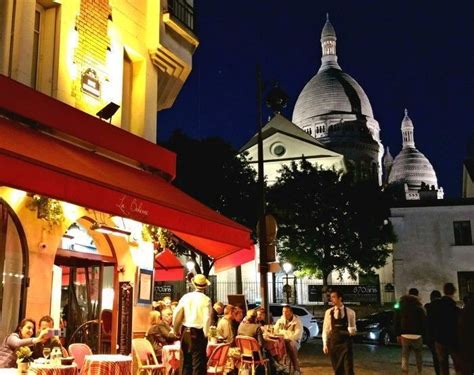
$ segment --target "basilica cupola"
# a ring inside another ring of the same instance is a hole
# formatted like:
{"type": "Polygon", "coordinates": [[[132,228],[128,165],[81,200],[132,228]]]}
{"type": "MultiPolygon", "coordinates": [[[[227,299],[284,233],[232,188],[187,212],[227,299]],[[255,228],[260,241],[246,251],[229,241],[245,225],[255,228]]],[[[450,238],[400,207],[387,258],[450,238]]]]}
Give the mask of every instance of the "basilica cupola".
{"type": "Polygon", "coordinates": [[[336,41],[337,39],[335,30],[329,19],[329,15],[327,12],[326,17],[326,22],[322,30],[320,39],[322,51],[322,63],[319,71],[329,68],[341,69],[337,62],[336,45],[336,41]]]}

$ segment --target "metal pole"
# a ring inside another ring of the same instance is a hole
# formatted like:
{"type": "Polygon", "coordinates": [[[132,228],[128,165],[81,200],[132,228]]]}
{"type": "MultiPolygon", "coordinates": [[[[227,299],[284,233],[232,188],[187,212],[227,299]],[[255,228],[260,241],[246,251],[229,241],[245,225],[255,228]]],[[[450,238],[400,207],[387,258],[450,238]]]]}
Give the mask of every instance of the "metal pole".
{"type": "Polygon", "coordinates": [[[259,267],[260,275],[260,286],[262,303],[261,305],[265,311],[265,316],[269,318],[268,284],[267,275],[268,271],[267,254],[266,227],[265,213],[266,209],[265,194],[264,164],[263,155],[262,122],[262,95],[263,89],[260,66],[257,64],[256,70],[257,96],[257,114],[258,136],[258,181],[260,189],[260,194],[259,227],[259,237],[260,263],[259,267]]]}
{"type": "Polygon", "coordinates": [[[289,286],[288,273],[286,273],[286,284],[285,288],[286,290],[286,294],[287,304],[290,304],[289,300],[290,296],[289,290],[289,286]]]}

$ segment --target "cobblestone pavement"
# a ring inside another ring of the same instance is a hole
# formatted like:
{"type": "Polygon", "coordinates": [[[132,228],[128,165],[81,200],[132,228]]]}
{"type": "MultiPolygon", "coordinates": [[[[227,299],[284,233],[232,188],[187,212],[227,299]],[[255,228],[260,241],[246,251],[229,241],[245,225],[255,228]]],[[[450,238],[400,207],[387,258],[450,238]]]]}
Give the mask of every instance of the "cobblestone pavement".
{"type": "MultiPolygon", "coordinates": [[[[389,375],[397,375],[401,374],[400,364],[401,358],[400,346],[392,345],[386,347],[375,345],[371,345],[356,343],[354,346],[354,353],[355,375],[374,375],[378,374],[389,375]]],[[[299,353],[300,362],[303,375],[332,375],[333,373],[329,358],[322,353],[322,343],[321,339],[312,339],[302,346],[299,353]]],[[[431,354],[428,349],[425,348],[423,358],[424,367],[423,370],[423,375],[433,375],[434,371],[432,363],[431,354]]],[[[412,352],[411,359],[410,374],[416,374],[414,355],[412,352]]]]}

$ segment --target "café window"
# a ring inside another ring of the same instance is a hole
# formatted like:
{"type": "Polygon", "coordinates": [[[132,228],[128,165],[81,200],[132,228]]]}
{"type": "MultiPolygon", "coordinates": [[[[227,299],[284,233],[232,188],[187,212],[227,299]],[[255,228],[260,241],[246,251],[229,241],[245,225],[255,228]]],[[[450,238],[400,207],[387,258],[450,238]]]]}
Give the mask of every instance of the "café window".
{"type": "Polygon", "coordinates": [[[455,245],[461,246],[464,245],[472,245],[472,240],[471,225],[470,221],[454,221],[453,223],[454,233],[455,245]]]}
{"type": "Polygon", "coordinates": [[[27,277],[26,273],[27,269],[27,259],[28,253],[25,235],[19,220],[14,212],[4,200],[0,199],[0,275],[2,275],[2,284],[0,284],[0,337],[5,337],[16,329],[18,323],[24,316],[24,296],[27,277]]]}

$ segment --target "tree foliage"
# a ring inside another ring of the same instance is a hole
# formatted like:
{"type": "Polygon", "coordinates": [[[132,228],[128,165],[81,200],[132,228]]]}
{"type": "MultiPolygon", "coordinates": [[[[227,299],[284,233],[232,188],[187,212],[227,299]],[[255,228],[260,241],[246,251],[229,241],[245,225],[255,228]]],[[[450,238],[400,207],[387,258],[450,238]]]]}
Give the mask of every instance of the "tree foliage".
{"type": "MultiPolygon", "coordinates": [[[[244,156],[237,156],[237,150],[223,140],[215,137],[201,139],[194,139],[177,130],[173,133],[168,141],[164,146],[177,153],[177,176],[173,184],[204,204],[224,215],[250,228],[255,228],[257,220],[258,206],[257,207],[258,191],[256,177],[256,173],[249,165],[244,156]]],[[[202,273],[208,274],[211,267],[210,260],[204,256],[202,273]]]]}
{"type": "Polygon", "coordinates": [[[276,182],[270,189],[268,195],[270,206],[278,221],[279,254],[303,273],[322,277],[325,286],[329,275],[332,271],[347,272],[354,278],[357,272],[370,273],[375,269],[384,266],[390,251],[390,244],[396,240],[391,224],[388,220],[389,214],[389,201],[377,185],[370,182],[354,183],[351,174],[343,175],[331,170],[322,170],[304,159],[298,164],[294,163],[283,168],[276,182]]]}

